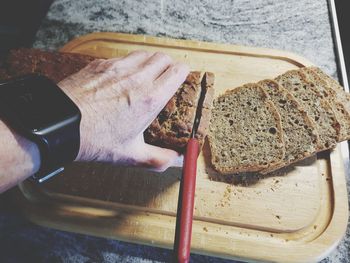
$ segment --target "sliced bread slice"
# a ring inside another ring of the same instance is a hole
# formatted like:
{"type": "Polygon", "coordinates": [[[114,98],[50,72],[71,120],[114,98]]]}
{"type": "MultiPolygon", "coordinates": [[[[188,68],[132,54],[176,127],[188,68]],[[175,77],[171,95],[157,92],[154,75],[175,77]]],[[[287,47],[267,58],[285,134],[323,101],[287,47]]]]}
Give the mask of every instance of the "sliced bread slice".
{"type": "Polygon", "coordinates": [[[204,144],[204,140],[209,131],[209,125],[211,117],[211,112],[214,95],[215,91],[214,90],[214,82],[215,78],[213,73],[209,72],[205,72],[203,77],[201,83],[202,94],[205,96],[203,102],[201,110],[200,108],[201,114],[200,121],[197,132],[195,136],[199,141],[201,146],[204,144]]]}
{"type": "Polygon", "coordinates": [[[314,84],[307,81],[305,74],[298,70],[291,70],[279,76],[275,79],[278,83],[288,90],[298,101],[306,111],[315,124],[320,140],[320,145],[319,150],[322,151],[334,147],[339,139],[339,133],[340,129],[338,120],[337,120],[334,112],[328,102],[327,102],[316,88],[314,84]]]}
{"type": "Polygon", "coordinates": [[[285,150],[280,116],[273,103],[268,99],[268,95],[259,85],[254,83],[245,85],[226,92],[214,100],[208,136],[211,154],[211,161],[214,169],[223,174],[231,174],[241,172],[252,172],[261,170],[270,166],[281,162],[284,158],[285,150]]]}
{"type": "Polygon", "coordinates": [[[317,67],[308,67],[311,69],[316,73],[322,78],[329,83],[331,88],[335,91],[344,91],[343,87],[334,79],[327,74],[319,68],[317,67]]]}
{"type": "Polygon", "coordinates": [[[332,84],[328,81],[328,82],[313,70],[313,68],[305,67],[300,70],[305,74],[308,81],[313,83],[323,96],[328,102],[332,108],[340,124],[340,130],[339,141],[342,141],[350,139],[350,114],[345,107],[343,103],[337,96],[337,92],[329,86],[332,84]]]}
{"type": "Polygon", "coordinates": [[[342,86],[334,79],[332,78],[320,69],[321,68],[316,67],[312,67],[310,68],[319,75],[323,80],[327,82],[330,88],[334,91],[335,95],[339,101],[341,101],[347,111],[350,113],[350,94],[346,92],[342,86]]]}
{"type": "Polygon", "coordinates": [[[287,165],[306,158],[314,154],[318,149],[319,137],[313,123],[308,116],[306,112],[292,95],[284,88],[276,82],[272,80],[263,80],[258,83],[268,94],[276,107],[281,117],[284,141],[286,150],[284,159],[281,163],[267,168],[259,172],[265,174],[271,172],[287,165]]]}

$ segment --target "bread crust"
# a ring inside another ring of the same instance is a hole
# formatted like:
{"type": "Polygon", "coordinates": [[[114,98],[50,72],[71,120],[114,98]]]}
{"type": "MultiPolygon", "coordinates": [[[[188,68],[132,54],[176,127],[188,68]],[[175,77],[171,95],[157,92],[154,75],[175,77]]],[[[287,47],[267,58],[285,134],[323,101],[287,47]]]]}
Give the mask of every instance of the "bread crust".
{"type": "MultiPolygon", "coordinates": [[[[313,130],[314,134],[312,139],[315,140],[314,145],[314,151],[299,153],[303,155],[295,156],[292,160],[288,159],[288,160],[284,159],[281,163],[275,165],[271,165],[267,168],[259,172],[262,174],[266,174],[279,169],[288,165],[299,161],[311,156],[315,154],[315,151],[318,151],[320,146],[319,143],[319,136],[315,128],[315,126],[308,116],[307,113],[290,92],[277,83],[276,81],[267,79],[257,83],[262,86],[265,91],[265,84],[275,89],[285,97],[288,101],[298,112],[307,126],[313,130]]],[[[283,117],[281,114],[282,122],[282,129],[285,134],[285,132],[283,124],[283,117]]],[[[286,138],[285,137],[286,151],[286,155],[288,151],[288,146],[286,142],[286,138]]],[[[278,106],[276,110],[279,110],[278,106]]]]}
{"type": "Polygon", "coordinates": [[[307,77],[310,82],[317,83],[318,87],[322,89],[322,92],[321,92],[332,108],[335,113],[338,120],[340,124],[340,130],[339,141],[350,140],[350,108],[346,106],[350,102],[345,99],[348,93],[342,95],[337,95],[345,92],[338,83],[320,70],[319,68],[313,67],[306,67],[301,69],[301,70],[307,77]]]}
{"type": "Polygon", "coordinates": [[[291,70],[275,78],[276,82],[277,82],[285,88],[292,93],[292,94],[303,107],[304,105],[307,112],[306,106],[310,106],[308,101],[305,102],[297,96],[297,94],[294,90],[294,88],[289,85],[284,85],[284,79],[289,78],[293,78],[295,77],[300,79],[303,87],[305,91],[310,90],[312,94],[316,96],[318,102],[312,101],[312,103],[316,103],[318,106],[312,107],[309,109],[315,110],[322,109],[328,116],[332,121],[331,127],[332,125],[333,132],[326,135],[321,132],[320,129],[321,120],[316,121],[312,119],[318,131],[320,138],[321,144],[320,151],[326,150],[334,147],[339,139],[340,133],[340,125],[335,113],[330,105],[326,99],[324,99],[321,93],[314,85],[314,84],[308,81],[304,73],[301,72],[301,70],[291,70]],[[333,140],[331,136],[335,138],[333,140]]]}
{"type": "Polygon", "coordinates": [[[46,76],[57,83],[69,76],[79,71],[96,58],[87,55],[70,53],[55,52],[45,51],[34,49],[22,48],[11,50],[4,64],[4,66],[7,70],[9,77],[14,77],[27,74],[34,73],[40,74],[46,76]]]}

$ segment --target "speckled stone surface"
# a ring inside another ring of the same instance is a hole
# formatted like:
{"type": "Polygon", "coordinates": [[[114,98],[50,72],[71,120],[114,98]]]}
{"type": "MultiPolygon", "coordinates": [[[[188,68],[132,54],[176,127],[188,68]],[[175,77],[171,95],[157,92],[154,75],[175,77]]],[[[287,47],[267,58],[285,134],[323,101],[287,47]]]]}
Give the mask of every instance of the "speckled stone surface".
{"type": "MultiPolygon", "coordinates": [[[[333,43],[326,0],[301,0],[297,1],[281,0],[224,0],[220,1],[198,0],[185,0],[181,1],[159,0],[120,1],[114,0],[82,0],[78,1],[66,0],[56,0],[52,6],[37,35],[35,47],[46,49],[56,49],[77,36],[96,31],[113,31],[209,41],[282,49],[297,53],[307,58],[330,74],[336,77],[336,67],[333,43]]],[[[169,250],[130,244],[122,242],[53,230],[32,225],[20,217],[0,211],[0,262],[170,262],[171,254],[169,250]]],[[[335,250],[322,262],[350,262],[350,227],[348,227],[346,236],[335,250]]],[[[191,262],[228,262],[230,261],[204,256],[194,255],[191,262]]],[[[350,180],[348,175],[348,190],[350,180]]],[[[347,161],[347,171],[349,166],[347,161]]]]}

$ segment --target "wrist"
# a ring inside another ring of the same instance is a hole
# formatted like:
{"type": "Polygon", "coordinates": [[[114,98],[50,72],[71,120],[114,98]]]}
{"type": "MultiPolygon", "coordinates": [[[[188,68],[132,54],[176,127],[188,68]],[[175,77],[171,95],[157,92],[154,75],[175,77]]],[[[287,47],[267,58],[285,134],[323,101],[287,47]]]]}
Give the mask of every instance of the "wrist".
{"type": "Polygon", "coordinates": [[[8,127],[4,122],[0,120],[0,144],[2,148],[0,152],[0,169],[6,171],[6,174],[3,176],[0,175],[0,193],[6,190],[24,180],[38,171],[40,167],[40,154],[39,150],[37,146],[34,142],[28,140],[15,132],[8,127]]]}
{"type": "Polygon", "coordinates": [[[79,130],[80,128],[80,144],[78,153],[74,161],[90,161],[94,159],[92,155],[92,148],[89,142],[89,136],[88,132],[92,125],[89,116],[91,115],[89,105],[85,103],[73,92],[76,88],[73,81],[66,79],[57,84],[75,104],[79,109],[81,113],[81,120],[79,130]]]}

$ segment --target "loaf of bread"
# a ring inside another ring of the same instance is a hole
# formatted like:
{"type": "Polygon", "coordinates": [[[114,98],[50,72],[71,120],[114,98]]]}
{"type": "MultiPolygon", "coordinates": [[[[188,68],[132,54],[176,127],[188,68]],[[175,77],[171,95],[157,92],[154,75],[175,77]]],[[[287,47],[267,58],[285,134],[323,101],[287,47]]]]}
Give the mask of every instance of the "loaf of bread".
{"type": "Polygon", "coordinates": [[[281,117],[282,128],[285,146],[285,157],[281,163],[270,167],[261,171],[264,174],[278,169],[289,164],[296,162],[312,155],[319,149],[319,137],[316,129],[306,112],[292,95],[288,91],[273,80],[263,80],[258,83],[268,94],[271,100],[274,104],[281,117]]]}
{"type": "Polygon", "coordinates": [[[299,70],[291,70],[277,77],[276,81],[290,92],[298,101],[303,107],[314,123],[318,131],[321,144],[320,150],[325,150],[334,147],[339,140],[340,128],[340,124],[336,118],[335,114],[327,100],[323,98],[322,94],[316,88],[314,83],[308,82],[305,75],[299,70]]]}
{"type": "MultiPolygon", "coordinates": [[[[145,141],[148,143],[181,151],[183,150],[190,136],[197,108],[197,104],[203,88],[207,95],[204,101],[201,121],[196,136],[202,143],[208,129],[210,114],[210,108],[212,103],[214,88],[213,90],[214,75],[211,73],[206,73],[202,79],[200,72],[191,72],[185,81],[151,125],[145,130],[145,141]]],[[[11,50],[6,59],[0,65],[0,80],[4,80],[13,77],[33,73],[44,75],[51,79],[57,83],[69,76],[79,71],[96,58],[87,55],[70,53],[42,51],[43,50],[22,48],[20,49],[11,50]]]]}
{"type": "Polygon", "coordinates": [[[223,174],[258,171],[281,162],[284,158],[285,150],[280,116],[275,106],[269,99],[267,94],[259,84],[247,84],[229,91],[215,99],[212,111],[212,116],[210,124],[210,131],[208,136],[211,152],[211,161],[215,169],[219,172],[223,174]]]}
{"type": "Polygon", "coordinates": [[[201,72],[191,72],[183,84],[154,121],[153,121],[144,134],[145,140],[154,145],[165,147],[179,151],[182,151],[186,145],[191,135],[197,109],[197,107],[202,91],[206,94],[203,105],[200,124],[196,136],[202,144],[208,128],[210,115],[210,109],[213,97],[213,84],[214,78],[212,73],[205,73],[202,79],[201,72]]]}
{"type": "Polygon", "coordinates": [[[83,68],[96,58],[86,55],[72,53],[52,52],[44,51],[36,49],[31,49],[21,48],[12,50],[10,52],[3,64],[4,70],[6,70],[8,77],[13,77],[33,73],[44,75],[51,79],[57,83],[67,77],[77,72],[83,68]]]}

